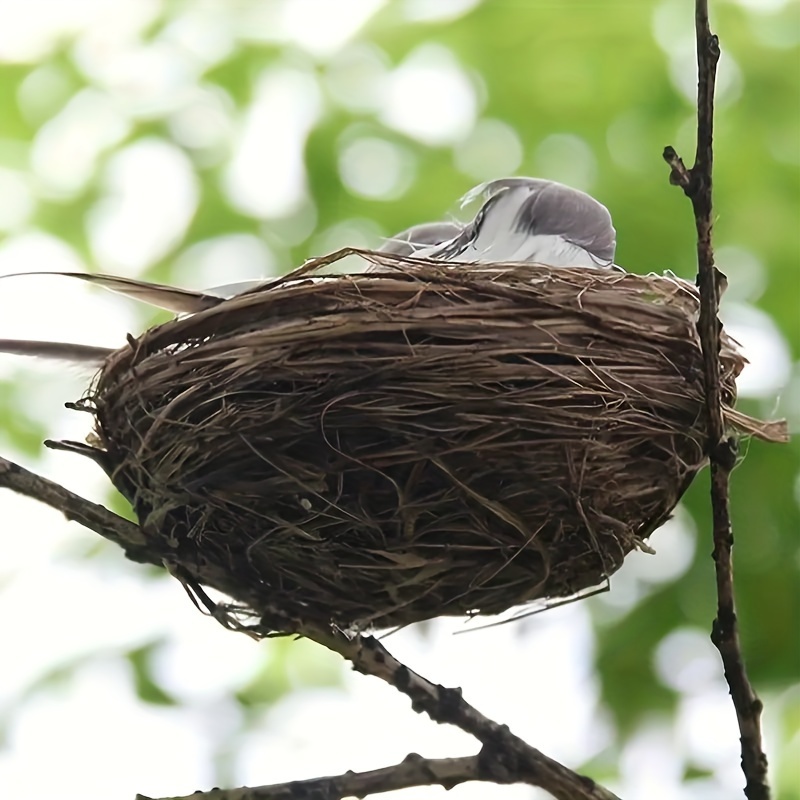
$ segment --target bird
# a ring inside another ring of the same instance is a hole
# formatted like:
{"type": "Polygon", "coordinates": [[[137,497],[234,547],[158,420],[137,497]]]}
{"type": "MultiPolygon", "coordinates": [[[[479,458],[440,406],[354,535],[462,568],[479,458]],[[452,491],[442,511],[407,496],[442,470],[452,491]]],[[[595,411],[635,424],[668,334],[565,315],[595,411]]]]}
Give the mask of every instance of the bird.
{"type": "Polygon", "coordinates": [[[611,267],[615,261],[616,233],[609,211],[603,204],[584,192],[554,181],[532,178],[516,177],[499,179],[479,185],[466,194],[461,201],[462,208],[477,199],[482,199],[483,203],[472,221],[450,240],[418,249],[416,256],[463,262],[501,262],[534,263],[554,267],[611,267]]]}
{"type": "Polygon", "coordinates": [[[389,238],[380,251],[457,262],[508,262],[535,263],[553,267],[593,266],[606,267],[614,265],[616,234],[609,211],[603,204],[584,192],[555,181],[524,177],[513,177],[493,180],[476,186],[460,199],[461,209],[478,200],[484,201],[473,219],[467,225],[451,221],[417,225],[389,238]]]}
{"type": "MultiPolygon", "coordinates": [[[[386,239],[379,249],[382,253],[465,263],[498,262],[533,263],[553,267],[614,267],[616,233],[609,210],[600,202],[584,192],[555,181],[528,177],[508,177],[485,182],[473,188],[460,199],[462,209],[480,200],[480,208],[468,223],[451,220],[418,224],[386,239]]],[[[21,274],[56,275],[82,280],[178,314],[193,314],[216,306],[230,298],[269,285],[264,279],[249,280],[200,291],[189,290],[133,279],[100,274],[36,272],[1,276],[5,278],[21,274]]],[[[0,352],[57,359],[99,366],[113,349],[59,342],[0,339],[0,352]]]]}

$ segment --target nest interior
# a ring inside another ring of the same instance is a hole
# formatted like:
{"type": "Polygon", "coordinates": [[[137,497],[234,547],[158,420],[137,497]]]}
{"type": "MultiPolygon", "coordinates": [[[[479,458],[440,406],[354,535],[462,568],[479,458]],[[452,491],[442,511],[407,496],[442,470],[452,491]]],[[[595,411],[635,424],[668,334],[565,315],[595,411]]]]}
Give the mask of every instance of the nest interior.
{"type": "MultiPolygon", "coordinates": [[[[114,484],[129,499],[154,549],[198,583],[221,590],[270,625],[270,609],[318,624],[350,629],[385,628],[444,615],[494,614],[530,601],[565,598],[602,584],[669,514],[705,460],[705,421],[701,350],[695,326],[699,302],[694,287],[677,279],[584,268],[556,269],[526,265],[455,265],[366,253],[374,271],[358,275],[292,274],[261,291],[241,295],[207,311],[158,325],[110,356],[88,396],[96,417],[96,440],[114,484]]],[[[743,360],[730,340],[723,336],[721,379],[726,403],[732,405],[743,360]]]]}

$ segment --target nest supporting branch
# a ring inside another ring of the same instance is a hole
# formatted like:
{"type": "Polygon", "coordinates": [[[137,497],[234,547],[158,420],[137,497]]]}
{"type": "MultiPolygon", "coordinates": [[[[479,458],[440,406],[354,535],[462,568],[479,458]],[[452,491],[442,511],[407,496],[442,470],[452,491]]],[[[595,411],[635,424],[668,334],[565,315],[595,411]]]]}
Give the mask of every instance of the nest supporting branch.
{"type": "Polygon", "coordinates": [[[123,548],[130,557],[139,549],[146,546],[146,538],[137,524],[115,514],[104,507],[84,499],[56,483],[34,473],[15,463],[0,457],[0,488],[6,488],[23,495],[37,500],[59,511],[70,521],[75,521],[106,539],[123,548]]]}
{"type": "MultiPolygon", "coordinates": [[[[326,627],[314,627],[295,620],[286,620],[286,625],[303,631],[307,637],[336,652],[351,663],[356,671],[379,678],[409,697],[414,711],[427,714],[437,723],[454,725],[475,737],[481,744],[481,751],[475,756],[447,759],[426,759],[413,753],[396,765],[362,773],[348,772],[341,775],[267,786],[195,792],[189,796],[194,800],[307,800],[320,797],[327,800],[381,793],[414,786],[439,785],[447,788],[469,781],[482,781],[497,784],[522,783],[540,787],[559,800],[620,800],[617,796],[592,780],[573,771],[524,742],[505,726],[488,719],[463,699],[460,690],[435,684],[414,672],[392,656],[378,640],[369,636],[349,636],[326,627]]],[[[148,550],[139,526],[0,456],[0,486],[38,500],[124,548],[129,556],[143,562],[162,564],[158,550],[148,550]]],[[[270,635],[270,627],[252,633],[270,635]]]]}
{"type": "Polygon", "coordinates": [[[720,337],[721,326],[718,317],[719,293],[723,277],[715,267],[712,240],[712,182],[714,94],[716,69],[720,53],[718,37],[710,30],[707,0],[696,0],[695,17],[698,76],[697,112],[697,144],[694,164],[689,170],[672,146],[665,149],[664,158],[671,168],[670,182],[681,187],[692,203],[697,233],[698,284],[700,296],[698,331],[703,353],[706,392],[713,528],[713,557],[715,565],[718,604],[711,637],[721,656],[725,675],[737,716],[741,745],[742,768],[746,780],[745,795],[750,800],[767,800],[770,796],[767,774],[767,758],[763,750],[760,722],[762,706],[748,678],[740,641],[735,607],[732,557],[733,537],[729,503],[730,473],[736,461],[736,439],[726,436],[723,416],[719,369],[720,337]]]}

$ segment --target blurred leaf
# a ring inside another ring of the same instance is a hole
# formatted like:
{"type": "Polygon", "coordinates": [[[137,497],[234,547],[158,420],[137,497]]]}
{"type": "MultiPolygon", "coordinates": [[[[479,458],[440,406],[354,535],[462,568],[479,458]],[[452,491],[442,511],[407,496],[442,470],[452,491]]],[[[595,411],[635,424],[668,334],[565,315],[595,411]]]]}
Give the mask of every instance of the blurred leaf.
{"type": "Polygon", "coordinates": [[[602,626],[598,631],[596,663],[601,681],[602,698],[623,735],[629,735],[645,717],[657,712],[674,712],[678,697],[674,691],[663,686],[657,679],[652,669],[653,655],[656,646],[681,617],[674,592],[664,590],[653,594],[638,603],[629,614],[617,622],[602,626]]]}
{"type": "Polygon", "coordinates": [[[40,420],[31,418],[26,412],[26,405],[22,400],[24,393],[24,387],[17,383],[11,383],[0,380],[0,441],[6,440],[15,449],[33,458],[41,454],[44,440],[48,434],[40,420]]]}
{"type": "MultiPolygon", "coordinates": [[[[280,648],[275,648],[276,652],[272,653],[272,647],[269,655],[260,671],[246,684],[237,691],[236,696],[237,701],[244,707],[257,706],[273,706],[291,691],[291,682],[287,673],[285,658],[280,658],[280,648]]],[[[277,640],[273,640],[270,644],[275,644],[277,640]]]]}
{"type": "Polygon", "coordinates": [[[134,687],[137,695],[142,701],[155,705],[170,706],[178,705],[178,701],[158,684],[153,675],[152,658],[161,643],[156,641],[128,652],[124,655],[133,670],[134,687]]]}
{"type": "Polygon", "coordinates": [[[341,658],[322,647],[307,640],[288,637],[280,637],[270,641],[270,649],[261,669],[248,683],[237,692],[237,699],[242,706],[273,706],[294,689],[333,688],[341,686],[343,675],[341,658]]]}
{"type": "Polygon", "coordinates": [[[713,777],[713,771],[701,768],[691,765],[689,765],[684,772],[683,780],[688,781],[700,779],[707,779],[713,777]]]}

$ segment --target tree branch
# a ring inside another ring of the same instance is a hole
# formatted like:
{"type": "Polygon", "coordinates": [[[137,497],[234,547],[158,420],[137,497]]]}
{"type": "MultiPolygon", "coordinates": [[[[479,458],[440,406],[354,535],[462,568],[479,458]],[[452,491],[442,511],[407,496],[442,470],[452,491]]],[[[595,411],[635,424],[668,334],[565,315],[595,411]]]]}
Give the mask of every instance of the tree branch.
{"type": "Polygon", "coordinates": [[[0,457],[0,488],[7,488],[18,493],[35,499],[61,512],[68,520],[78,522],[90,530],[122,547],[128,552],[146,547],[147,541],[138,525],[115,514],[104,507],[84,499],[63,487],[12,462],[0,457]]]}
{"type": "MultiPolygon", "coordinates": [[[[559,800],[620,800],[613,793],[548,757],[510,732],[507,726],[489,720],[463,699],[459,689],[449,689],[431,682],[411,670],[394,658],[378,640],[372,637],[350,636],[338,630],[311,627],[301,620],[284,619],[282,630],[294,630],[339,654],[351,663],[356,671],[380,678],[409,697],[414,711],[427,713],[435,722],[454,725],[475,737],[482,745],[480,753],[473,757],[432,760],[413,755],[396,765],[378,770],[271,786],[193,793],[193,800],[331,800],[353,795],[362,796],[418,785],[441,785],[447,787],[473,780],[492,782],[496,784],[523,783],[540,787],[559,800]]],[[[141,562],[160,564],[161,559],[136,524],[120,517],[102,506],[90,502],[8,460],[0,458],[0,488],[7,488],[38,500],[62,512],[68,519],[77,521],[96,533],[123,547],[128,557],[141,562]]],[[[237,627],[248,632],[265,636],[272,632],[278,611],[270,610],[269,622],[251,628],[237,627]]],[[[216,605],[203,594],[203,601],[215,618],[226,625],[225,608],[216,605]]]]}
{"type": "MultiPolygon", "coordinates": [[[[481,780],[482,770],[480,756],[446,759],[426,759],[416,754],[410,754],[399,764],[362,773],[348,772],[341,775],[255,787],[244,787],[230,790],[216,789],[204,792],[197,792],[181,797],[163,798],[160,800],[335,800],[346,797],[360,797],[418,786],[439,785],[448,789],[465,782],[481,780]]],[[[153,800],[138,794],[136,800],[153,800]]]]}
{"type": "Polygon", "coordinates": [[[721,656],[725,675],[736,712],[740,734],[742,767],[746,781],[745,794],[749,800],[768,800],[770,793],[767,778],[767,759],[763,750],[760,723],[762,706],[749,681],[741,648],[735,608],[732,557],[733,538],[729,499],[729,478],[736,459],[736,441],[732,438],[726,438],[723,419],[719,359],[721,326],[718,318],[719,290],[722,276],[715,267],[712,243],[712,183],[714,91],[717,65],[720,53],[718,38],[710,30],[707,0],[696,0],[695,15],[698,73],[697,116],[697,143],[694,167],[687,169],[673,147],[667,147],[662,155],[671,168],[670,182],[681,187],[692,203],[697,233],[698,283],[700,295],[700,313],[697,327],[703,351],[708,424],[708,449],[710,460],[713,539],[718,604],[711,637],[721,656]]]}
{"type": "Polygon", "coordinates": [[[558,800],[619,800],[617,796],[589,778],[576,773],[532,747],[511,732],[508,727],[488,719],[463,699],[460,689],[444,687],[433,683],[411,670],[392,656],[376,638],[360,636],[349,637],[337,632],[316,630],[307,632],[308,637],[336,652],[352,663],[356,671],[380,678],[410,698],[414,711],[426,714],[437,723],[453,725],[475,737],[483,746],[480,756],[485,774],[496,783],[509,783],[520,782],[541,787],[558,800]]]}

